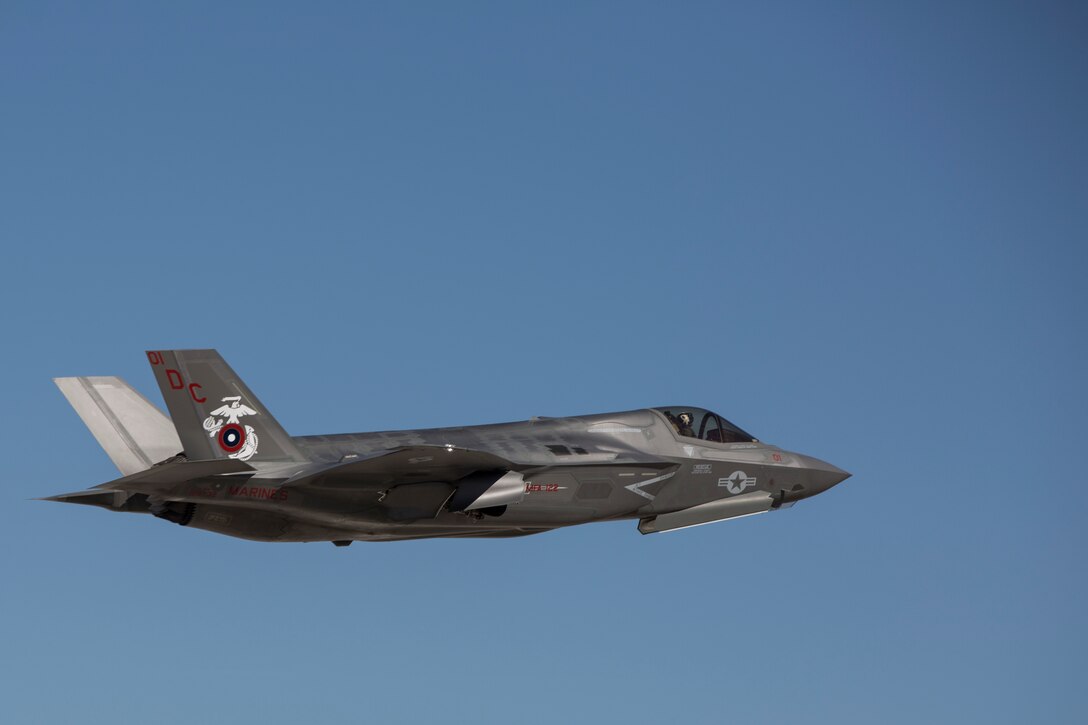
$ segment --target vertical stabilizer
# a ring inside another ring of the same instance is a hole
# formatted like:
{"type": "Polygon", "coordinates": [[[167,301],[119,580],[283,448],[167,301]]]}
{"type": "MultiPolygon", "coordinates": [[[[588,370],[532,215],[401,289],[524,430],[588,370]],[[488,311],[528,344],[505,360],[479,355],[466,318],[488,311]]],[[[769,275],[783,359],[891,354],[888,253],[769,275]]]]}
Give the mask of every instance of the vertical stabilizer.
{"type": "Polygon", "coordinates": [[[230,458],[244,461],[301,462],[306,460],[285,431],[220,355],[214,350],[177,350],[173,351],[148,351],[147,355],[177,431],[187,457],[191,460],[230,458]]]}
{"type": "Polygon", "coordinates": [[[182,445],[170,419],[138,392],[118,377],[64,377],[53,380],[122,474],[129,475],[148,469],[154,464],[180,453],[182,445]]]}

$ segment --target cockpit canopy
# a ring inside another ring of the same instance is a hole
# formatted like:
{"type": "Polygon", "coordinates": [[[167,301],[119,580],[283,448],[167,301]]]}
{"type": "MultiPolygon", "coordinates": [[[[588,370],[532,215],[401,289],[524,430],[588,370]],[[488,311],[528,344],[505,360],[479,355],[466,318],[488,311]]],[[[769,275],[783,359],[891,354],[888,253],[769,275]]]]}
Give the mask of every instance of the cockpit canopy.
{"type": "Polygon", "coordinates": [[[665,408],[654,408],[667,418],[680,436],[714,442],[731,443],[754,442],[755,438],[727,420],[708,410],[687,406],[674,406],[665,408]]]}

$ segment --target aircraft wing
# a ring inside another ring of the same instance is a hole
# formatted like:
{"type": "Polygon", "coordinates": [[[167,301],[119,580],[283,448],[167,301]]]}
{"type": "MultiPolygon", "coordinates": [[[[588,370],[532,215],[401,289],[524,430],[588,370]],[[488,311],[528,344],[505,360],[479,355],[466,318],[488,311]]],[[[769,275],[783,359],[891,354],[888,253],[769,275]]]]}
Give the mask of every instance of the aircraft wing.
{"type": "Polygon", "coordinates": [[[369,488],[382,489],[398,485],[423,481],[439,481],[452,483],[471,474],[482,471],[512,471],[517,467],[513,462],[490,453],[454,447],[421,445],[391,449],[366,456],[346,457],[338,462],[316,470],[305,470],[287,480],[285,486],[312,486],[342,488],[369,488]]]}
{"type": "MultiPolygon", "coordinates": [[[[516,463],[492,453],[450,446],[419,445],[393,449],[357,458],[348,458],[320,469],[303,471],[286,481],[283,486],[319,489],[340,489],[369,490],[381,495],[379,500],[384,511],[392,519],[418,519],[436,516],[442,510],[453,512],[497,509],[520,502],[525,495],[526,483],[523,474],[540,472],[554,466],[530,466],[516,463]]],[[[648,468],[664,469],[676,465],[668,461],[654,460],[639,464],[648,468]]],[[[613,460],[599,465],[617,465],[613,460]]]]}
{"type": "Polygon", "coordinates": [[[431,446],[423,445],[397,448],[357,457],[346,457],[339,462],[317,469],[304,470],[282,483],[285,488],[303,487],[318,491],[322,489],[346,489],[375,492],[385,514],[396,521],[435,517],[440,510],[461,511],[499,507],[518,502],[524,494],[525,483],[513,462],[490,453],[448,446],[431,446]]]}

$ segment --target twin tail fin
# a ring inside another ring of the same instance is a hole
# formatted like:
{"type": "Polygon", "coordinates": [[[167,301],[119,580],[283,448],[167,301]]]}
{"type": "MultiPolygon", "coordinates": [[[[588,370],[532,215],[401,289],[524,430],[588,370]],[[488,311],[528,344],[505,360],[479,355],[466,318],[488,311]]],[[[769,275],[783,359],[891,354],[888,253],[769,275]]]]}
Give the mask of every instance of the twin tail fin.
{"type": "Polygon", "coordinates": [[[228,458],[244,461],[279,462],[303,462],[307,460],[286,432],[216,350],[147,351],[147,357],[164,398],[186,456],[190,460],[204,460],[228,458]]]}

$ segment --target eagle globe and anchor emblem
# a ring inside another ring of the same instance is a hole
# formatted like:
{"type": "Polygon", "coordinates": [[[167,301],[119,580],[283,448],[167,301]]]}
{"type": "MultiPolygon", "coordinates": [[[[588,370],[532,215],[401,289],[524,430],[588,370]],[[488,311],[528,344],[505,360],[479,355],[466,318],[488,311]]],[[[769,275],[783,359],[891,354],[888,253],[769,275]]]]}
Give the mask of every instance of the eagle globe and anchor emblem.
{"type": "Polygon", "coordinates": [[[245,461],[252,457],[257,451],[259,439],[253,427],[239,422],[245,416],[256,415],[257,411],[241,403],[241,396],[229,396],[221,399],[223,405],[212,411],[203,422],[203,427],[210,437],[216,439],[220,447],[231,458],[245,461]]]}

